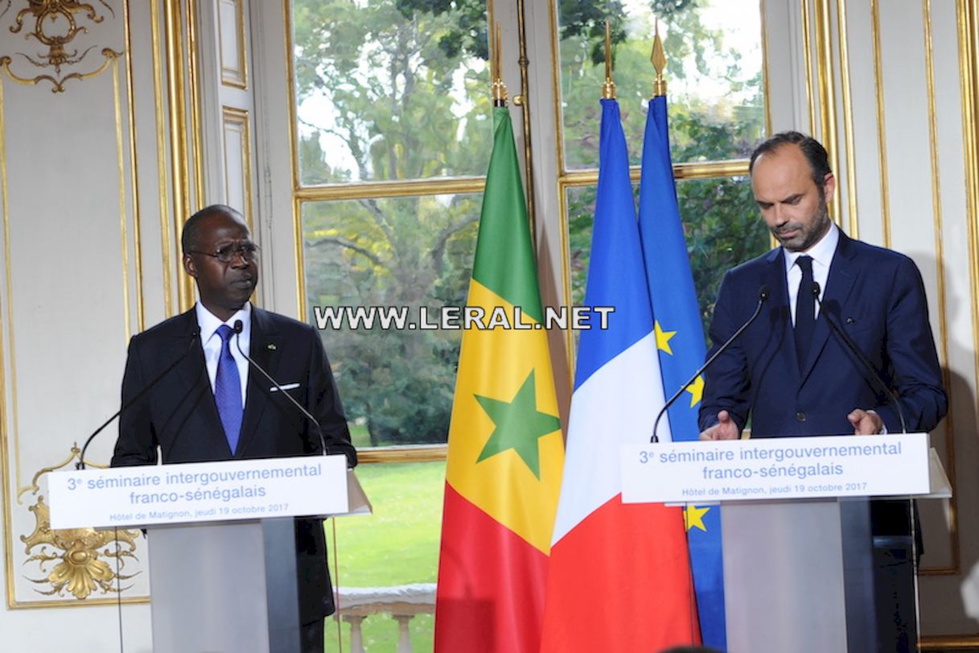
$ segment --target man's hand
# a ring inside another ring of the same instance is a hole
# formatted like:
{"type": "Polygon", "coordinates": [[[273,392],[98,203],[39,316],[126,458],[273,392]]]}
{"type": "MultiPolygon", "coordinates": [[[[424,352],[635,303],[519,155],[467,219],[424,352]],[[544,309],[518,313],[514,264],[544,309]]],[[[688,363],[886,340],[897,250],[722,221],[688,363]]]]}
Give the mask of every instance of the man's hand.
{"type": "Polygon", "coordinates": [[[733,440],[738,439],[740,435],[738,426],[737,425],[726,410],[723,410],[718,413],[718,423],[701,432],[699,438],[701,440],[733,440]]]}
{"type": "Polygon", "coordinates": [[[875,412],[856,409],[846,416],[850,422],[854,427],[854,435],[870,435],[882,433],[884,429],[883,419],[875,412]]]}

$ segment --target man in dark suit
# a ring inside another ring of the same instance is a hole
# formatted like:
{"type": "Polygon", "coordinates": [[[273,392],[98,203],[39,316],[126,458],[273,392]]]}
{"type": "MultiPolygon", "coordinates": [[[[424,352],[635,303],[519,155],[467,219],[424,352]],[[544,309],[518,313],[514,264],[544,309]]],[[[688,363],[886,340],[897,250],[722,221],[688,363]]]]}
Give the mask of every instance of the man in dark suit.
{"type": "MultiPolygon", "coordinates": [[[[193,308],[132,338],[122,386],[122,403],[127,404],[170,364],[181,361],[152,388],[147,395],[123,412],[111,466],[156,464],[159,455],[164,464],[322,454],[321,438],[310,421],[259,373],[251,371],[237,344],[316,418],[329,453],[346,455],[350,467],[357,461],[331,369],[319,335],[311,326],[252,306],[249,301],[258,281],[258,250],[241,215],[231,207],[216,205],[200,210],[185,223],[181,239],[184,269],[196,282],[200,301],[193,308]]],[[[303,651],[324,651],[323,618],[334,611],[322,520],[295,519],[297,574],[303,651]]]]}
{"type": "MultiPolygon", "coordinates": [[[[905,255],[850,239],[828,218],[827,203],[837,185],[822,144],[797,132],[783,132],[762,143],[752,155],[750,165],[752,190],[763,218],[781,247],[729,271],[721,284],[711,326],[712,354],[753,314],[764,287],[769,295],[757,319],[707,372],[699,417],[702,439],[737,439],[750,420],[751,437],[803,436],[932,431],[947,412],[947,399],[929,320],[925,290],[917,266],[905,255]],[[827,316],[843,329],[899,402],[897,406],[826,322],[827,316]],[[815,302],[813,283],[820,288],[821,305],[815,302]]],[[[909,517],[908,502],[874,502],[871,518],[875,536],[907,536],[909,517]]],[[[900,617],[908,622],[907,638],[914,642],[913,614],[900,617]]]]}

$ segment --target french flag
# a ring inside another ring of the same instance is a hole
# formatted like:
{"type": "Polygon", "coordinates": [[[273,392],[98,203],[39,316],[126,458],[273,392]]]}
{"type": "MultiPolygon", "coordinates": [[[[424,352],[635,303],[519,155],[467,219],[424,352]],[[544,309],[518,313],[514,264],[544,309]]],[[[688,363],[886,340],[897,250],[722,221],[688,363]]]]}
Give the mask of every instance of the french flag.
{"type": "MultiPolygon", "coordinates": [[[[585,302],[588,307],[614,307],[606,329],[581,330],[567,439],[565,466],[549,566],[541,652],[566,653],[604,651],[652,653],[666,647],[700,642],[682,509],[655,504],[622,504],[620,445],[649,443],[653,422],[664,401],[650,297],[641,247],[626,146],[617,101],[605,98],[602,103],[599,176],[585,302]]],[[[670,439],[666,428],[658,434],[662,441],[670,439]]]]}

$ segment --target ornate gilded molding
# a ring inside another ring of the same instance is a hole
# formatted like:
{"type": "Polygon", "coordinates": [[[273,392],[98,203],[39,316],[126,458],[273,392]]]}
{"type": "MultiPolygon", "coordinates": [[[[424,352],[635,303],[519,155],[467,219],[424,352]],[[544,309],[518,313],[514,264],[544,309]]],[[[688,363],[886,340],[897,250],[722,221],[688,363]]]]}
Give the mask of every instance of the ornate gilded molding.
{"type": "MultiPolygon", "coordinates": [[[[64,91],[64,84],[71,79],[83,80],[97,76],[106,70],[123,52],[94,44],[88,45],[74,41],[77,37],[90,31],[84,21],[94,26],[104,22],[104,15],[100,15],[93,5],[71,0],[22,0],[27,6],[16,12],[12,24],[6,27],[13,34],[22,34],[25,43],[34,39],[46,49],[32,55],[25,52],[0,53],[0,66],[14,82],[32,86],[47,81],[53,85],[52,92],[59,93],[64,91]],[[17,74],[12,69],[16,57],[18,62],[23,61],[29,69],[51,71],[30,76],[30,72],[17,74]],[[100,64],[92,64],[88,56],[94,50],[98,50],[103,58],[100,64]],[[33,32],[25,24],[29,24],[33,18],[33,32]]],[[[13,0],[6,0],[6,6],[0,13],[0,20],[15,6],[13,0]]],[[[116,12],[103,0],[98,1],[114,17],[116,12]]]]}
{"type": "Polygon", "coordinates": [[[135,559],[136,543],[134,539],[140,535],[139,531],[96,531],[90,528],[58,530],[50,529],[49,508],[44,501],[44,496],[39,496],[36,503],[28,508],[35,516],[36,523],[34,531],[29,535],[19,537],[25,545],[25,554],[31,555],[24,561],[25,566],[36,562],[38,572],[46,575],[40,578],[25,577],[31,582],[48,588],[36,590],[44,596],[65,596],[66,592],[82,601],[96,591],[106,594],[114,592],[122,592],[131,586],[119,587],[116,581],[126,581],[139,574],[122,574],[121,570],[127,558],[135,559]],[[119,573],[101,558],[114,560],[119,573]]]}
{"type": "Polygon", "coordinates": [[[18,493],[18,504],[23,494],[30,493],[36,496],[35,502],[26,508],[34,515],[34,530],[28,535],[21,535],[20,539],[25,545],[23,565],[31,569],[31,575],[25,574],[24,578],[38,586],[37,592],[45,596],[73,597],[78,600],[84,600],[96,592],[107,594],[126,591],[131,585],[121,586],[120,582],[130,580],[140,573],[128,574],[121,573],[127,559],[136,560],[137,540],[141,535],[138,530],[97,531],[91,528],[53,530],[50,526],[50,509],[40,491],[40,480],[48,473],[67,466],[79,458],[80,452],[77,446],[72,448],[70,457],[58,465],[41,469],[32,477],[32,484],[18,493]]]}

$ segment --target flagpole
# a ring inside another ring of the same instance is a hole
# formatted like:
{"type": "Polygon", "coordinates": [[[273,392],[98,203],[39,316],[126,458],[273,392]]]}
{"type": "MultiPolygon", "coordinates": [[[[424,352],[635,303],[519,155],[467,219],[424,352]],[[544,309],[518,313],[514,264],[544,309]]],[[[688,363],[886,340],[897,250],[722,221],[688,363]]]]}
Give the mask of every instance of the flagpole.
{"type": "Polygon", "coordinates": [[[658,20],[657,18],[655,29],[655,35],[650,60],[656,72],[653,89],[653,97],[657,97],[666,96],[666,82],[663,74],[667,61],[662,41],[658,29],[658,20]]]}
{"type": "Polygon", "coordinates": [[[491,72],[493,79],[491,87],[494,107],[506,107],[508,100],[507,89],[502,80],[501,49],[501,26],[497,22],[495,31],[493,34],[493,53],[491,59],[491,72]]]}
{"type": "Polygon", "coordinates": [[[601,129],[599,141],[599,166],[584,305],[613,307],[628,318],[610,321],[605,329],[584,330],[580,334],[568,432],[564,476],[550,559],[541,653],[590,653],[597,650],[656,651],[672,646],[701,643],[694,625],[696,618],[687,544],[681,510],[661,504],[623,504],[618,445],[645,442],[658,405],[664,402],[663,385],[629,163],[630,159],[612,75],[611,28],[605,23],[605,77],[601,92],[601,129]],[[613,541],[626,546],[608,546],[613,541]]]}
{"type": "MultiPolygon", "coordinates": [[[[664,387],[671,388],[684,384],[664,405],[673,440],[696,440],[699,431],[697,416],[703,384],[702,366],[691,381],[685,381],[705,360],[703,333],[686,243],[680,215],[672,159],[670,155],[667,103],[667,85],[663,75],[667,61],[657,19],[650,61],[655,71],[652,96],[649,100],[643,150],[639,207],[639,221],[652,305],[657,329],[674,339],[670,349],[660,356],[664,387]],[[691,392],[690,406],[674,403],[683,392],[691,392]]],[[[691,596],[691,609],[697,618],[691,622],[690,639],[721,650],[727,650],[720,512],[716,507],[699,507],[690,504],[683,511],[694,592],[691,596]]]]}
{"type": "Polygon", "coordinates": [[[610,23],[607,19],[605,22],[605,81],[602,86],[602,99],[616,99],[616,87],[612,79],[612,60],[611,37],[610,23]]]}
{"type": "Polygon", "coordinates": [[[530,63],[526,47],[527,40],[526,35],[525,0],[517,0],[519,54],[518,63],[521,75],[520,88],[520,95],[514,99],[515,104],[521,107],[523,119],[522,123],[524,142],[524,160],[526,175],[526,203],[532,239],[535,249],[537,243],[535,193],[531,122],[529,99],[529,75],[528,68],[530,63]]]}
{"type": "Polygon", "coordinates": [[[564,446],[538,280],[535,251],[528,226],[527,208],[506,89],[502,81],[500,27],[493,29],[489,65],[492,88],[493,144],[487,171],[466,305],[487,316],[503,308],[514,329],[501,325],[485,329],[467,328],[462,333],[447,450],[433,645],[435,653],[453,653],[478,650],[538,652],[541,644],[545,585],[564,460],[564,446]]]}

